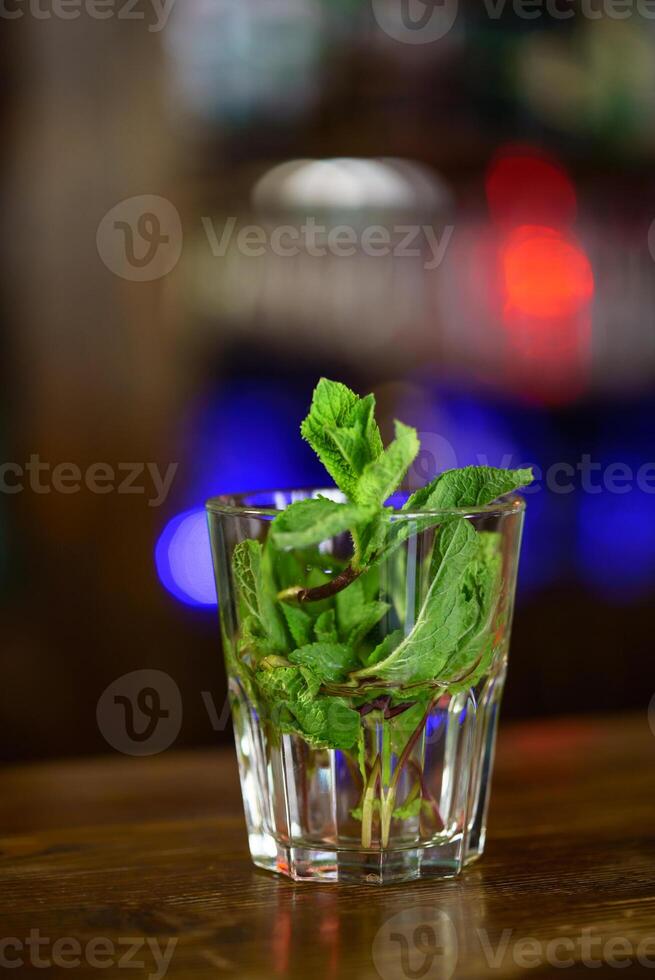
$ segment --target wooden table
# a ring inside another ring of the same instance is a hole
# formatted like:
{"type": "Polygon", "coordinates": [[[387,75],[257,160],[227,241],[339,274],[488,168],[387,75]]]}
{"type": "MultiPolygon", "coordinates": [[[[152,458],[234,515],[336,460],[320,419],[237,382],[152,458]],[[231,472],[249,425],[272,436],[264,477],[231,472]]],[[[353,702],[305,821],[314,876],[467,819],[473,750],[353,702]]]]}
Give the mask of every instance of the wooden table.
{"type": "Polygon", "coordinates": [[[358,978],[497,978],[562,976],[556,961],[572,961],[564,976],[617,976],[614,966],[630,959],[633,973],[655,977],[655,739],[644,716],[550,722],[515,727],[502,725],[492,801],[488,853],[459,879],[385,887],[298,885],[254,869],[248,858],[235,765],[231,751],[168,753],[148,760],[115,757],[4,769],[0,782],[0,955],[23,965],[6,976],[129,977],[161,976],[168,951],[168,978],[358,978]],[[61,964],[47,971],[34,964],[33,948],[6,943],[7,938],[25,942],[32,929],[43,942],[36,953],[61,964]],[[581,959],[604,964],[591,973],[581,959]]]}

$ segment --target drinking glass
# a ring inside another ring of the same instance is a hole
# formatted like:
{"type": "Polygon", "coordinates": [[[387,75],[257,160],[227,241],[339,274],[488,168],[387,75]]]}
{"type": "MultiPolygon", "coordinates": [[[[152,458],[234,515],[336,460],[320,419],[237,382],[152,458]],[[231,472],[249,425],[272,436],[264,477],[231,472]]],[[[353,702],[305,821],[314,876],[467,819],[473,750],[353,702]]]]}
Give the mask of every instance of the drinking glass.
{"type": "MultiPolygon", "coordinates": [[[[267,698],[257,682],[263,665],[283,670],[284,656],[267,657],[251,648],[252,626],[233,571],[235,550],[247,540],[256,542],[272,580],[283,586],[291,564],[314,582],[315,603],[304,604],[309,617],[327,611],[327,621],[339,622],[338,593],[328,594],[344,581],[352,554],[352,540],[346,531],[311,549],[280,550],[266,546],[272,519],[291,503],[321,495],[343,500],[335,490],[298,490],[216,497],[207,506],[233,723],[250,851],[255,865],[300,880],[383,883],[455,875],[483,853],[499,706],[505,678],[525,503],[513,494],[489,506],[435,512],[401,510],[405,497],[397,495],[383,517],[395,546],[384,551],[366,585],[366,602],[380,603],[381,617],[368,634],[368,650],[394,633],[401,639],[410,635],[438,584],[433,556],[440,537],[454,521],[466,521],[482,543],[494,550],[497,573],[476,638],[479,656],[449,660],[447,676],[439,671],[420,685],[384,687],[373,673],[328,689],[328,721],[340,747],[324,746],[295,728],[286,703],[267,698]],[[329,609],[337,605],[334,621],[329,609]]],[[[291,592],[279,589],[283,602],[291,592]]],[[[463,578],[462,601],[468,598],[463,578]]],[[[295,640],[288,634],[289,653],[295,640]]]]}

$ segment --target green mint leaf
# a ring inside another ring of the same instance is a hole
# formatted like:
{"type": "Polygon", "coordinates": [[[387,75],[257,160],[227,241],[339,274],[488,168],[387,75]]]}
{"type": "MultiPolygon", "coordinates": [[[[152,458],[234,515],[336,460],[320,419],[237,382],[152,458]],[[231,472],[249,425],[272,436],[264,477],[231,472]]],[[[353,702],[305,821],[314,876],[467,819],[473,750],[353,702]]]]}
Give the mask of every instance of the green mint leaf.
{"type": "MultiPolygon", "coordinates": [[[[425,810],[431,813],[430,805],[420,794],[420,786],[419,789],[413,791],[410,797],[403,803],[393,808],[393,816],[394,820],[407,820],[420,814],[421,810],[425,810]]],[[[353,820],[362,820],[364,816],[364,812],[362,806],[358,806],[349,812],[353,820]]],[[[379,813],[381,808],[380,799],[374,799],[372,809],[374,813],[379,813]]]]}
{"type": "Polygon", "coordinates": [[[259,541],[248,539],[238,544],[234,550],[232,560],[233,574],[236,582],[242,620],[251,639],[264,641],[274,649],[284,650],[286,646],[286,639],[284,627],[266,583],[262,566],[262,546],[259,541]]]}
{"type": "MultiPolygon", "coordinates": [[[[473,467],[445,471],[427,486],[415,492],[401,509],[407,512],[426,510],[447,510],[453,508],[482,506],[493,503],[498,498],[533,482],[532,469],[505,470],[485,466],[473,467]]],[[[429,515],[412,521],[399,520],[387,525],[386,540],[373,551],[366,554],[367,560],[372,564],[385,560],[407,539],[428,529],[443,518],[429,515]]]]}
{"type": "Polygon", "coordinates": [[[296,552],[290,551],[281,551],[275,548],[270,537],[267,538],[264,548],[264,568],[269,568],[271,576],[275,583],[276,592],[295,585],[302,581],[302,577],[305,573],[305,569],[296,552]]]}
{"type": "Polygon", "coordinates": [[[367,524],[357,529],[357,538],[359,547],[360,565],[372,567],[373,560],[383,549],[389,533],[389,519],[386,509],[381,509],[367,524]]]}
{"type": "MultiPolygon", "coordinates": [[[[532,481],[531,470],[502,470],[482,466],[448,471],[410,497],[403,511],[428,511],[409,520],[395,520],[383,505],[400,485],[420,446],[415,430],[396,421],[395,440],[385,449],[374,417],[375,397],[360,398],[344,385],[321,378],[301,430],[349,502],[340,504],[323,497],[291,505],[274,519],[264,551],[257,541],[245,541],[234,550],[233,565],[241,631],[236,644],[226,643],[226,657],[233,673],[247,678],[249,695],[277,731],[298,735],[314,748],[356,748],[363,779],[368,776],[360,714],[352,705],[391,695],[391,705],[403,709],[385,724],[382,769],[388,773],[392,754],[399,756],[435,695],[434,682],[453,693],[466,689],[491,670],[496,652],[503,642],[498,603],[502,584],[502,554],[498,534],[477,532],[469,520],[442,513],[451,509],[484,506],[532,481]],[[401,629],[384,635],[392,620],[404,622],[407,593],[406,552],[398,547],[410,536],[439,523],[429,570],[429,588],[412,630],[405,636],[401,629]],[[312,604],[276,603],[277,593],[327,584],[346,564],[320,550],[317,545],[348,530],[355,544],[351,567],[359,576],[348,586],[312,604]],[[355,685],[350,700],[325,694],[326,686],[374,677],[358,695],[355,685]]],[[[418,782],[393,811],[398,818],[416,817],[422,807],[418,782]]],[[[377,804],[370,800],[368,819],[377,804]]]]}
{"type": "Polygon", "coordinates": [[[455,648],[466,626],[459,597],[461,583],[469,561],[475,556],[477,548],[477,535],[471,524],[463,518],[451,518],[442,525],[437,541],[441,562],[413,628],[400,644],[385,660],[356,672],[353,676],[357,678],[372,676],[388,681],[410,684],[439,678],[442,669],[455,648]]]}
{"type": "MultiPolygon", "coordinates": [[[[404,820],[417,817],[421,812],[422,808],[431,813],[429,805],[421,796],[413,793],[410,799],[398,806],[394,807],[392,815],[394,819],[404,820]]],[[[363,819],[363,809],[361,805],[350,810],[350,814],[353,819],[360,821],[363,819]]],[[[382,807],[379,798],[372,799],[372,813],[378,813],[382,807]]]]}
{"type": "Polygon", "coordinates": [[[473,624],[462,636],[456,650],[445,666],[443,672],[444,679],[461,677],[463,681],[454,684],[451,693],[472,686],[486,671],[494,652],[492,629],[501,586],[502,558],[499,533],[479,532],[478,537],[478,553],[467,569],[464,585],[465,591],[473,596],[476,606],[476,614],[473,624]]]}
{"type": "Polygon", "coordinates": [[[386,723],[390,732],[390,742],[393,753],[400,756],[412,734],[425,716],[428,705],[434,698],[434,690],[420,695],[415,703],[386,723]]]}
{"type": "Polygon", "coordinates": [[[327,609],[318,616],[314,625],[314,633],[316,641],[330,643],[338,643],[338,634],[336,624],[336,617],[334,609],[327,609]]]}
{"type": "Polygon", "coordinates": [[[376,403],[374,394],[369,394],[358,401],[353,410],[351,420],[353,426],[360,429],[368,448],[367,456],[369,462],[379,457],[383,451],[383,443],[375,416],[376,403]]]}
{"type": "Polygon", "coordinates": [[[335,602],[339,634],[342,641],[352,647],[356,646],[386,614],[390,608],[388,603],[375,600],[367,600],[367,583],[364,576],[353,582],[345,589],[338,593],[335,598],[335,602]]]}
{"type": "Polygon", "coordinates": [[[298,606],[282,603],[281,608],[288,627],[294,642],[299,647],[303,646],[311,641],[313,626],[313,620],[305,611],[298,606]]]}
{"type": "Polygon", "coordinates": [[[261,544],[254,540],[246,540],[236,546],[233,553],[232,566],[241,601],[245,608],[256,621],[260,621],[260,608],[259,604],[260,592],[263,588],[262,584],[261,563],[261,544]]]}
{"type": "Polygon", "coordinates": [[[374,416],[375,400],[373,395],[368,395],[356,403],[349,414],[350,424],[342,426],[331,426],[326,430],[351,470],[353,474],[361,474],[365,466],[379,457],[383,451],[383,446],[379,430],[374,416]]]}
{"type": "Polygon", "coordinates": [[[304,704],[299,702],[291,703],[290,708],[298,723],[301,735],[315,748],[350,749],[357,743],[360,727],[360,717],[358,712],[348,706],[343,698],[322,696],[316,698],[313,702],[304,704]]]}
{"type": "Polygon", "coordinates": [[[395,438],[379,458],[367,464],[354,490],[354,499],[359,503],[380,507],[398,489],[409,467],[420,450],[420,443],[415,429],[395,421],[395,438]]]}
{"type": "Polygon", "coordinates": [[[307,680],[296,666],[273,666],[263,661],[263,669],[258,670],[255,676],[255,682],[266,698],[273,702],[288,702],[305,699],[309,691],[307,680]]]}
{"type": "Polygon", "coordinates": [[[371,511],[357,505],[337,503],[324,497],[299,501],[284,509],[272,522],[269,536],[274,546],[281,549],[290,548],[303,548],[319,543],[343,532],[368,519],[371,511]]]}
{"type": "Polygon", "coordinates": [[[403,510],[410,511],[425,509],[437,510],[458,507],[475,507],[490,504],[501,497],[533,482],[534,477],[531,469],[506,470],[485,466],[471,466],[460,469],[452,469],[441,474],[427,486],[415,492],[404,505],[403,510]]]}
{"type": "Polygon", "coordinates": [[[314,748],[352,748],[358,740],[360,729],[360,717],[358,712],[348,706],[344,699],[318,695],[318,682],[307,668],[274,667],[258,671],[255,679],[259,690],[265,699],[265,711],[269,711],[269,717],[281,732],[299,735],[314,748]]]}
{"type": "Polygon", "coordinates": [[[483,635],[476,650],[469,650],[468,659],[472,667],[463,679],[457,681],[453,680],[447,684],[447,691],[453,695],[468,690],[487,674],[494,659],[496,651],[492,637],[483,635]]]}
{"type": "Polygon", "coordinates": [[[318,694],[322,684],[321,679],[308,668],[304,667],[300,667],[300,673],[305,683],[306,687],[302,690],[298,699],[301,702],[307,703],[313,700],[318,694]]]}
{"type": "Polygon", "coordinates": [[[290,664],[283,657],[271,656],[261,661],[254,678],[257,687],[264,698],[264,713],[275,720],[283,709],[288,709],[290,705],[298,703],[304,704],[312,702],[318,694],[322,681],[308,668],[290,664]]]}
{"type": "Polygon", "coordinates": [[[336,615],[340,637],[344,642],[353,628],[357,625],[362,607],[366,603],[364,585],[359,577],[353,581],[349,586],[336,594],[335,599],[336,615]]]}
{"type": "Polygon", "coordinates": [[[412,818],[418,817],[424,802],[421,796],[419,795],[408,801],[393,809],[393,815],[394,819],[404,820],[412,818]]]}
{"type": "Polygon", "coordinates": [[[383,618],[390,610],[390,604],[382,601],[374,601],[367,603],[361,607],[359,618],[348,634],[347,641],[348,645],[355,648],[367,635],[383,618]]]}
{"type": "Polygon", "coordinates": [[[301,425],[301,434],[314,450],[338,487],[351,499],[362,468],[383,450],[377,426],[373,417],[374,399],[372,395],[362,400],[345,385],[322,378],[315,389],[309,414],[301,425]]]}
{"type": "Polygon", "coordinates": [[[387,635],[382,642],[371,651],[365,658],[365,666],[372,666],[386,659],[402,641],[404,635],[402,630],[395,630],[387,635]]]}
{"type": "Polygon", "coordinates": [[[296,665],[308,668],[324,683],[337,683],[345,679],[348,672],[353,669],[356,664],[356,659],[353,651],[343,644],[321,643],[313,643],[305,646],[289,654],[289,660],[296,665]]]}
{"type": "Polygon", "coordinates": [[[249,652],[259,658],[278,653],[282,650],[282,645],[271,640],[269,636],[263,633],[260,621],[251,615],[246,615],[242,619],[238,646],[239,652],[249,652]]]}

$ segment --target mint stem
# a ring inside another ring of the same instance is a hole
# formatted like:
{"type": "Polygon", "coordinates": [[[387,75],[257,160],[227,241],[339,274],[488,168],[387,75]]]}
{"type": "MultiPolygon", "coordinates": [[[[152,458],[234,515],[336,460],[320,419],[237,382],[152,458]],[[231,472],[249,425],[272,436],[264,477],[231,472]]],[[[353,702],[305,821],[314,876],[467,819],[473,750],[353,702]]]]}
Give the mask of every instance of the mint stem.
{"type": "Polygon", "coordinates": [[[346,588],[362,574],[363,569],[355,569],[352,565],[348,567],[333,579],[323,585],[307,589],[302,587],[296,586],[284,590],[278,594],[277,598],[282,601],[290,599],[303,603],[320,601],[332,596],[346,588]]]}
{"type": "Polygon", "coordinates": [[[431,793],[425,781],[424,775],[420,767],[411,759],[408,764],[416,773],[422,799],[430,806],[436,826],[438,830],[443,830],[445,826],[438,804],[431,793]]]}
{"type": "MultiPolygon", "coordinates": [[[[362,848],[370,848],[372,844],[372,830],[374,811],[373,804],[379,787],[380,813],[380,848],[388,847],[400,775],[407,764],[411,764],[419,776],[421,791],[425,789],[420,766],[409,758],[425,726],[434,701],[430,701],[420,722],[409,738],[400,756],[390,779],[389,774],[391,759],[388,724],[383,721],[383,730],[382,753],[378,752],[364,788],[362,811],[362,848]],[[389,783],[385,791],[385,782],[389,783]]],[[[434,811],[436,805],[428,791],[427,799],[434,811]]],[[[435,816],[441,817],[437,807],[435,816]]]]}
{"type": "MultiPolygon", "coordinates": [[[[430,701],[420,722],[408,740],[395,768],[387,791],[381,790],[381,800],[382,812],[381,817],[382,829],[381,847],[387,847],[389,842],[390,828],[400,776],[405,766],[409,762],[411,754],[419,738],[423,731],[433,703],[430,701]]],[[[419,771],[421,767],[415,766],[419,771]]]]}
{"type": "Polygon", "coordinates": [[[362,834],[361,839],[363,849],[369,849],[372,845],[372,827],[374,811],[373,806],[376,794],[377,786],[380,776],[381,767],[379,754],[378,755],[371,770],[368,780],[364,790],[362,812],[362,834]]]}

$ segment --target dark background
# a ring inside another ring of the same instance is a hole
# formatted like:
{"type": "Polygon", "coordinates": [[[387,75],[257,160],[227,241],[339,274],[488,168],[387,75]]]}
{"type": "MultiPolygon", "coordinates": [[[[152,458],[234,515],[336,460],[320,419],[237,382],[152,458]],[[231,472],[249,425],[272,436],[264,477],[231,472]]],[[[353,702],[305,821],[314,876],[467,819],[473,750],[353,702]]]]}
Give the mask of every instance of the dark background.
{"type": "MultiPolygon", "coordinates": [[[[530,495],[504,717],[637,709],[645,713],[654,688],[652,630],[655,587],[655,473],[640,468],[654,462],[655,268],[648,235],[655,213],[655,22],[638,13],[590,18],[574,2],[559,6],[573,17],[525,19],[508,3],[497,19],[480,4],[461,4],[452,30],[433,42],[405,44],[381,30],[369,0],[176,0],[163,30],[146,2],[128,17],[58,16],[40,18],[18,3],[2,28],[7,44],[2,99],[2,365],[0,448],[3,461],[24,466],[33,453],[49,464],[178,463],[172,490],[160,507],[150,506],[147,493],[23,491],[0,493],[1,611],[0,756],[6,760],[110,750],[96,724],[96,702],[109,683],[134,669],[157,668],[169,673],[181,690],[185,717],[178,744],[210,743],[229,736],[213,730],[202,691],[221,709],[226,687],[200,508],[211,493],[312,483],[322,477],[297,431],[316,381],[322,373],[377,394],[387,437],[394,416],[421,430],[424,448],[412,480],[457,463],[536,464],[545,476],[530,495]],[[223,256],[213,256],[206,227],[298,225],[310,215],[327,226],[425,225],[452,232],[441,265],[426,270],[424,256],[244,255],[233,239],[223,256]],[[178,211],[184,236],[180,259],[167,274],[140,283],[107,266],[95,244],[101,219],[119,202],[142,194],[163,197],[178,211]],[[587,456],[595,465],[592,489],[575,467],[587,456]]],[[[397,4],[387,5],[388,24],[398,23],[397,4]]]]}

